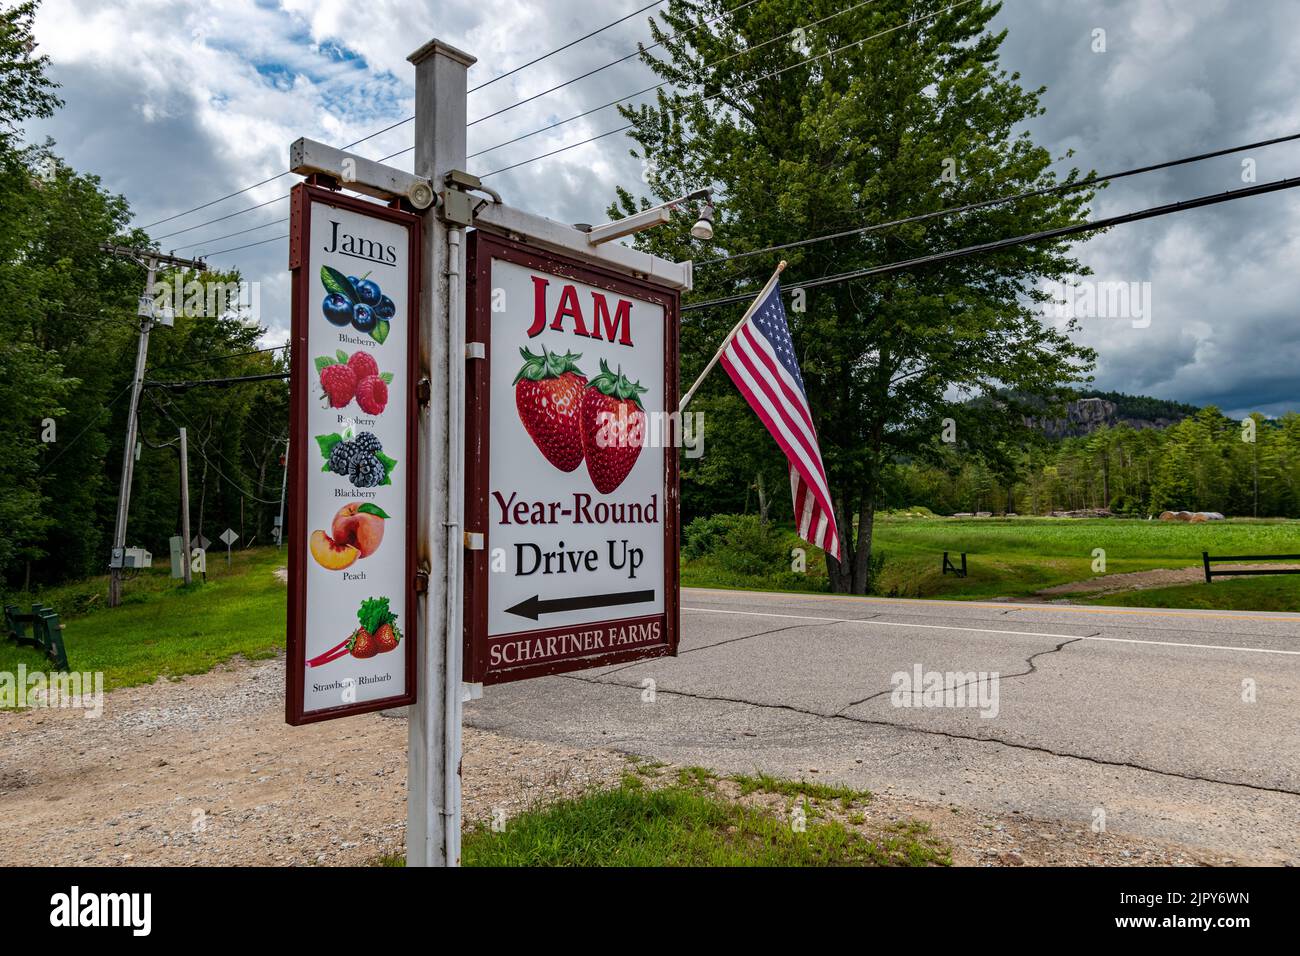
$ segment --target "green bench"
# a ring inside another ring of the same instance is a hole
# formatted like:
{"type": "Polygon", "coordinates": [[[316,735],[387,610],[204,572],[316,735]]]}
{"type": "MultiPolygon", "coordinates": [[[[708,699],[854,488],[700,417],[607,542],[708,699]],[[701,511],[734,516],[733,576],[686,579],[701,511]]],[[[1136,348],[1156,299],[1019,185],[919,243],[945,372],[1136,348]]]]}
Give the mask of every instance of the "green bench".
{"type": "Polygon", "coordinates": [[[31,613],[22,613],[16,605],[4,605],[4,617],[8,639],[18,644],[36,647],[48,657],[56,670],[66,671],[70,670],[62,633],[63,627],[54,609],[38,604],[33,604],[31,613]],[[32,626],[28,635],[28,625],[32,626]]]}

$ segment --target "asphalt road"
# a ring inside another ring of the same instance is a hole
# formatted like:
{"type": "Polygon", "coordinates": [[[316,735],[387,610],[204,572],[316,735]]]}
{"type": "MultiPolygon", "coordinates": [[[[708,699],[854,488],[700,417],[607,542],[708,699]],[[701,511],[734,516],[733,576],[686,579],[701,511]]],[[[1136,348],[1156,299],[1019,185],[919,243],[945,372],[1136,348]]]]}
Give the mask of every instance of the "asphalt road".
{"type": "Polygon", "coordinates": [[[837,782],[934,802],[1048,819],[1174,842],[1269,862],[1300,865],[1300,615],[925,601],[751,593],[684,589],[680,656],[492,687],[465,711],[470,725],[570,745],[609,747],[679,764],[701,764],[723,772],[756,772],[837,782]],[[908,693],[895,674],[912,674],[919,670],[955,673],[971,707],[908,693]],[[980,702],[971,674],[998,674],[980,702]]]}

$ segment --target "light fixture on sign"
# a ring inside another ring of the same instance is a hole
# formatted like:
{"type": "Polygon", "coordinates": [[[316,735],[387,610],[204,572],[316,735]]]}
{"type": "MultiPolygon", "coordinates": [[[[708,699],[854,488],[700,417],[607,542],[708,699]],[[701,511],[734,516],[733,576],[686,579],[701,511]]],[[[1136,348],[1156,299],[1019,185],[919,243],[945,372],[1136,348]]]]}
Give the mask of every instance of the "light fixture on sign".
{"type": "Polygon", "coordinates": [[[671,211],[682,204],[695,200],[700,200],[699,217],[689,232],[696,239],[708,240],[713,237],[714,208],[709,189],[701,189],[686,195],[615,221],[592,227],[584,227],[589,245],[598,245],[666,223],[671,219],[671,211]]]}

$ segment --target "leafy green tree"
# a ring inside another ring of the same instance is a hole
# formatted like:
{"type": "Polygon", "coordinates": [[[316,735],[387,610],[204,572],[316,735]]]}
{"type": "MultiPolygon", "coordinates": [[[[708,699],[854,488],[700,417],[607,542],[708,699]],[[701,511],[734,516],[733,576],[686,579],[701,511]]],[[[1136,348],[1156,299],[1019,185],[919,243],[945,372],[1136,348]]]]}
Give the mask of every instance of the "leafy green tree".
{"type": "MultiPolygon", "coordinates": [[[[981,1],[947,11],[944,0],[883,0],[851,9],[830,0],[764,0],[738,8],[723,0],[671,0],[653,34],[661,49],[645,58],[671,86],[654,104],[624,109],[645,164],[648,190],[661,201],[704,185],[713,189],[721,211],[714,242],[701,251],[670,229],[640,235],[640,246],[663,255],[699,260],[697,296],[755,292],[783,255],[790,260],[787,284],[1080,221],[1091,194],[1053,195],[721,263],[707,260],[1054,184],[1050,155],[1019,129],[1040,112],[1039,95],[1000,67],[998,50],[1006,34],[987,30],[1000,5],[981,1]]],[[[866,592],[872,529],[890,461],[928,447],[946,417],[958,418],[965,398],[1007,389],[1018,395],[1053,396],[1084,378],[1094,356],[1037,315],[1042,279],[1061,281],[1082,271],[1061,243],[1038,243],[882,277],[822,286],[791,303],[792,330],[830,478],[846,560],[826,559],[833,589],[866,592]]],[[[738,307],[690,313],[682,331],[685,379],[700,368],[735,320],[738,307]]],[[[637,199],[621,189],[613,214],[635,212],[637,199]]],[[[1020,414],[1009,402],[998,418],[1016,428],[1020,414]]],[[[720,374],[707,387],[731,387],[720,374]]]]}

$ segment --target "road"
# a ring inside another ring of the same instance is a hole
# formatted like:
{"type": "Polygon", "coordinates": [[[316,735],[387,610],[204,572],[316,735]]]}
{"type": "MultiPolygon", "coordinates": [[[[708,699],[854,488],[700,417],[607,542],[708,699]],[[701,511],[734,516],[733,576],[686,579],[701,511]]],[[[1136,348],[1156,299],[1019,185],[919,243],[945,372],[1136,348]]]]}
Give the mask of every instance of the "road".
{"type": "Polygon", "coordinates": [[[1026,816],[1237,854],[1262,862],[1300,864],[1300,615],[878,599],[685,589],[682,593],[682,636],[680,656],[493,687],[466,709],[467,724],[560,744],[608,747],[678,764],[699,764],[729,773],[757,771],[843,783],[929,802],[1026,816]],[[895,695],[897,673],[911,674],[920,671],[955,672],[954,684],[967,685],[973,673],[998,674],[996,709],[987,693],[982,706],[895,706],[903,699],[925,704],[925,695],[895,695]]]}

